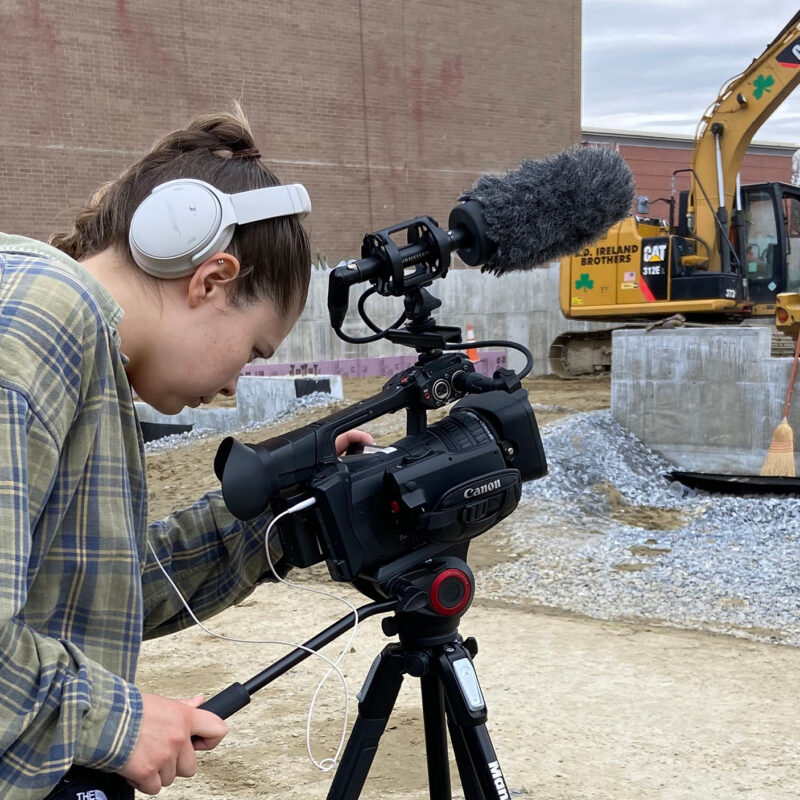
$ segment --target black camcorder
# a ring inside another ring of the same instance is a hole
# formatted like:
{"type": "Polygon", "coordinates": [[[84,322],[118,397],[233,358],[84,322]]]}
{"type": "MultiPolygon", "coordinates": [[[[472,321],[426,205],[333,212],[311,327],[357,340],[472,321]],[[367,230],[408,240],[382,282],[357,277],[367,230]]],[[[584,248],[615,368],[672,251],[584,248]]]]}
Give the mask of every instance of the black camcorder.
{"type": "Polygon", "coordinates": [[[244,445],[229,437],[221,445],[215,466],[222,479],[224,501],[235,515],[249,519],[272,505],[276,513],[310,495],[316,498],[316,505],[278,522],[285,566],[306,567],[324,560],[334,581],[383,580],[388,565],[395,569],[407,562],[424,560],[486,531],[514,510],[520,498],[521,482],[542,476],[547,469],[535,418],[524,389],[465,396],[458,387],[475,368],[466,356],[459,353],[445,355],[422,366],[414,366],[388,380],[382,392],[324,420],[256,445],[244,445]],[[448,416],[385,447],[336,457],[331,446],[337,434],[389,412],[406,408],[413,417],[438,394],[440,404],[461,395],[448,416]]]}
{"type": "Polygon", "coordinates": [[[314,497],[315,505],[277,521],[283,554],[278,568],[307,567],[325,560],[332,580],[350,582],[371,598],[388,596],[393,579],[438,556],[454,552],[464,558],[468,542],[509,515],[519,503],[522,482],[545,476],[547,465],[534,413],[520,382],[533,363],[528,349],[517,343],[500,341],[470,343],[470,347],[507,346],[524,352],[529,363],[521,374],[502,368],[492,378],[479,374],[465,352],[459,328],[437,326],[429,313],[441,304],[424,287],[446,274],[451,250],[469,240],[471,247],[458,253],[467,260],[490,252],[486,243],[474,246],[481,227],[469,221],[469,204],[461,204],[450,217],[455,230],[445,233],[429,216],[365,236],[361,260],[335,269],[330,274],[329,303],[333,328],[346,341],[365,342],[383,338],[418,350],[418,363],[389,379],[380,393],[305,427],[257,444],[244,444],[229,436],[220,445],[214,465],[228,509],[240,519],[251,519],[271,507],[275,515],[306,498],[314,497]],[[337,435],[386,414],[406,410],[407,436],[392,444],[337,456],[333,446],[337,435]],[[382,330],[365,315],[364,300],[373,293],[405,297],[405,313],[392,327],[382,330]],[[366,279],[373,285],[359,301],[359,313],[376,335],[356,339],[341,333],[349,286],[366,279]],[[449,415],[428,426],[426,412],[454,403],[449,415]],[[407,230],[408,244],[397,247],[395,239],[402,228],[407,230]]]}

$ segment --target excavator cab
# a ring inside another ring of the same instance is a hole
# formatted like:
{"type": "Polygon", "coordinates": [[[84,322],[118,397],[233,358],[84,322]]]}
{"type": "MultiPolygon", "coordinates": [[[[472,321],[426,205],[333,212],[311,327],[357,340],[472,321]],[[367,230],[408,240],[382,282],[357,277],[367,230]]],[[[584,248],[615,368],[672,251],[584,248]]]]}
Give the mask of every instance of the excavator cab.
{"type": "Polygon", "coordinates": [[[775,325],[779,331],[795,339],[800,332],[800,187],[779,185],[784,189],[780,198],[781,206],[783,210],[783,229],[785,233],[783,246],[786,279],[784,290],[776,295],[775,308],[775,325]]]}
{"type": "Polygon", "coordinates": [[[742,225],[738,233],[738,252],[747,281],[753,316],[766,316],[775,312],[776,294],[800,291],[800,187],[773,182],[750,185],[742,188],[742,225]]]}

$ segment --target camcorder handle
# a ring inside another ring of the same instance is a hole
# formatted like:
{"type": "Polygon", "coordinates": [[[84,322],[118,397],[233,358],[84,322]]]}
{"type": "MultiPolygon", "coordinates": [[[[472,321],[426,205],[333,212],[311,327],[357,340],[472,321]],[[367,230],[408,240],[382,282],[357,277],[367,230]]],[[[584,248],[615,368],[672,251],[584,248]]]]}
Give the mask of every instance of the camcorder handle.
{"type": "Polygon", "coordinates": [[[231,437],[224,438],[214,460],[214,471],[222,485],[223,497],[228,508],[238,519],[251,519],[261,514],[278,491],[310,480],[322,466],[336,463],[335,440],[338,435],[379,417],[406,408],[409,434],[416,435],[425,429],[425,410],[438,408],[468,394],[465,383],[459,383],[462,374],[474,374],[475,367],[465,354],[456,352],[444,355],[423,365],[415,365],[389,379],[381,392],[323,419],[265,441],[256,446],[242,443],[231,437]]]}

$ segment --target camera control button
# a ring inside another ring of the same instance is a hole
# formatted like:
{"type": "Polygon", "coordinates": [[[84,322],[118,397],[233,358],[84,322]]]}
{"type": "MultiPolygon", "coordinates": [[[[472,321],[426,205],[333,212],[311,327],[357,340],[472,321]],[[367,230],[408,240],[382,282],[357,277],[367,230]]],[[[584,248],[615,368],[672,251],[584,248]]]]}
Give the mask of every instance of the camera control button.
{"type": "Polygon", "coordinates": [[[433,383],[432,390],[433,396],[439,401],[444,401],[451,395],[451,386],[445,379],[438,379],[433,383]]]}

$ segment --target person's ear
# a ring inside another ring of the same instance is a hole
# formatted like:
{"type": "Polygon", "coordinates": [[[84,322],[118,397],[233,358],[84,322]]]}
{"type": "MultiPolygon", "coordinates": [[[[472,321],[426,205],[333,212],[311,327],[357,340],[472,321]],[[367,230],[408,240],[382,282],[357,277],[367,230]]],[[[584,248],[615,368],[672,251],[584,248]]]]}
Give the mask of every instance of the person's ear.
{"type": "Polygon", "coordinates": [[[240,272],[240,263],[236,257],[228,253],[220,252],[214,254],[199,265],[189,279],[187,297],[190,307],[198,305],[204,300],[224,297],[228,287],[238,276],[240,272]]]}

